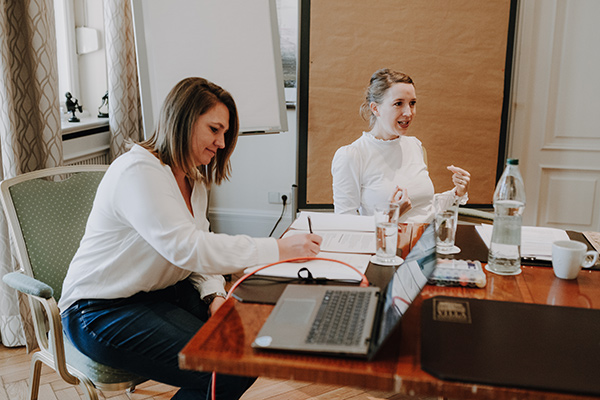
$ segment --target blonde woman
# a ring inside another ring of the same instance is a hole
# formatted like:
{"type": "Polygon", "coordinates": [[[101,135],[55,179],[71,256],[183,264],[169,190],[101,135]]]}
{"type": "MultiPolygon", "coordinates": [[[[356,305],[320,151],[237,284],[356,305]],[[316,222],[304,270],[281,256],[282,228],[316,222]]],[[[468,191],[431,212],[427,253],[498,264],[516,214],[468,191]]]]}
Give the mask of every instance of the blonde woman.
{"type": "MultiPolygon", "coordinates": [[[[433,216],[432,204],[434,188],[427,169],[422,144],[416,137],[406,136],[416,114],[417,99],[414,81],[406,74],[388,69],[380,69],[372,75],[361,109],[361,115],[370,122],[370,129],[354,142],[337,150],[332,161],[333,191],[335,213],[372,215],[376,204],[391,201],[400,203],[400,222],[430,222],[433,216]]],[[[470,173],[456,166],[448,166],[452,181],[455,186],[452,190],[460,199],[462,205],[467,202],[470,173]]]]}

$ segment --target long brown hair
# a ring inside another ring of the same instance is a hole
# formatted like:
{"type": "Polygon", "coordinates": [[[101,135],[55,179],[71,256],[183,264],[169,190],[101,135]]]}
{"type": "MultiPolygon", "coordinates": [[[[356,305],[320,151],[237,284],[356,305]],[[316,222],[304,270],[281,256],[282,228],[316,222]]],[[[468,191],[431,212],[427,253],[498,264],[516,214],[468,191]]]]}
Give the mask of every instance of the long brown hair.
{"type": "Polygon", "coordinates": [[[231,171],[230,158],[237,142],[239,123],[236,105],[230,93],[219,86],[203,78],[191,77],[182,80],[173,87],[166,97],[161,109],[155,131],[150,138],[139,144],[153,153],[165,164],[182,170],[188,178],[195,180],[202,180],[209,185],[213,182],[219,184],[224,180],[228,179],[231,171]],[[209,164],[205,166],[195,166],[191,145],[193,128],[197,118],[210,110],[219,103],[225,105],[229,111],[229,128],[225,135],[225,147],[219,150],[209,164]]]}
{"type": "Polygon", "coordinates": [[[365,91],[365,99],[360,107],[360,114],[364,119],[369,121],[371,129],[373,127],[376,121],[376,116],[371,112],[370,103],[373,102],[381,104],[387,90],[395,83],[405,83],[414,85],[413,80],[406,74],[386,68],[377,70],[371,77],[369,85],[365,91]]]}

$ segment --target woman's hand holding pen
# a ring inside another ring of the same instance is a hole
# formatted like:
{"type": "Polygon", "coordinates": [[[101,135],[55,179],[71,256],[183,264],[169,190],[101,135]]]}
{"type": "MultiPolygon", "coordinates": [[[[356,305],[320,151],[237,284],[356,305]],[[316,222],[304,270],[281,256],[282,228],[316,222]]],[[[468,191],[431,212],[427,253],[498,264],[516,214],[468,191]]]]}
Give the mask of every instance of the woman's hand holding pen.
{"type": "Polygon", "coordinates": [[[446,168],[453,173],[452,177],[452,181],[456,188],[456,194],[459,196],[464,196],[468,191],[469,186],[470,182],[470,173],[464,169],[451,165],[446,168]]]}
{"type": "Polygon", "coordinates": [[[391,202],[399,203],[399,215],[401,216],[412,208],[412,204],[408,195],[407,190],[396,186],[395,192],[392,196],[391,202]]]}
{"type": "Polygon", "coordinates": [[[301,257],[315,257],[320,251],[320,247],[322,240],[322,236],[310,233],[308,234],[301,234],[291,235],[286,238],[278,239],[279,255],[280,260],[301,257]]]}

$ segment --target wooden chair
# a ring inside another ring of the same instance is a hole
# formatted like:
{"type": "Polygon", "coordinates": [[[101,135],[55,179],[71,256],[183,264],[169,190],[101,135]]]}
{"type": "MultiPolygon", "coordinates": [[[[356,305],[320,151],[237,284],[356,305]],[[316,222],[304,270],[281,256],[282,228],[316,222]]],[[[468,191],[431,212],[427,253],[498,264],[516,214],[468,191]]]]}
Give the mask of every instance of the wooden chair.
{"type": "Polygon", "coordinates": [[[25,174],[0,182],[0,197],[14,241],[21,271],[9,273],[3,276],[3,282],[28,296],[37,342],[40,348],[32,357],[30,391],[30,400],[38,398],[42,362],[52,368],[69,384],[80,386],[89,400],[98,400],[96,389],[110,391],[130,389],[147,379],[97,363],[78,351],[63,334],[60,313],[57,304],[61,294],[62,285],[71,260],[79,246],[98,186],[108,166],[104,165],[87,165],[50,168],[25,174]]]}

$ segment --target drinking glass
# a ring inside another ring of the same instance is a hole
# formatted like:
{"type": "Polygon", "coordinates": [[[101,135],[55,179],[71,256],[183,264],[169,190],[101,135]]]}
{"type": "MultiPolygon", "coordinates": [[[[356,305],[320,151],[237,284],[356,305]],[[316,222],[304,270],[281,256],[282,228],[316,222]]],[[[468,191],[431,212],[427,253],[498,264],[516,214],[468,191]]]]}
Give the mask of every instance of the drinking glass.
{"type": "Polygon", "coordinates": [[[375,221],[376,247],[376,260],[382,263],[392,263],[396,260],[396,256],[398,247],[398,228],[399,206],[397,203],[384,203],[376,206],[374,215],[375,221]]]}
{"type": "Polygon", "coordinates": [[[461,251],[455,245],[455,239],[457,227],[458,215],[458,196],[448,193],[434,194],[433,204],[435,219],[434,219],[436,239],[436,252],[443,254],[453,254],[461,251]]]}

